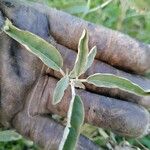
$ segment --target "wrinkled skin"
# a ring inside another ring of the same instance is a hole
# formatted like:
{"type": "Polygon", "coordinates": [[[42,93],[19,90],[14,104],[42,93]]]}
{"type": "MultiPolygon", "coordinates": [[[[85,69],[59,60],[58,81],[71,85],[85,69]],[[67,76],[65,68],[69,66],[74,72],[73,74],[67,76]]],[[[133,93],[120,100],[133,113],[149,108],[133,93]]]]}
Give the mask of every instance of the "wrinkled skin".
{"type": "MultiPolygon", "coordinates": [[[[66,92],[61,103],[55,106],[51,104],[52,97],[54,89],[58,80],[62,76],[57,72],[55,72],[48,68],[35,56],[26,50],[25,48],[9,37],[4,33],[0,33],[0,44],[1,46],[0,50],[1,72],[1,94],[0,117],[0,122],[3,126],[15,128],[21,134],[33,140],[38,144],[45,149],[50,149],[52,150],[57,149],[63,133],[63,126],[51,119],[51,118],[46,115],[55,113],[65,117],[67,112],[70,98],[70,88],[66,92]]],[[[121,91],[117,89],[112,90],[104,88],[96,88],[87,84],[86,86],[86,90],[76,90],[82,97],[85,108],[85,122],[102,127],[111,129],[115,132],[122,135],[132,137],[138,137],[147,134],[150,122],[149,112],[143,107],[150,106],[150,97],[141,97],[121,91]]],[[[74,60],[75,60],[76,52],[64,46],[59,44],[59,40],[56,42],[54,38],[50,35],[51,31],[50,25],[51,21],[45,12],[38,10],[43,10],[48,9],[46,6],[40,5],[29,6],[23,3],[16,3],[15,0],[11,1],[7,0],[0,0],[0,9],[2,13],[0,16],[0,24],[2,28],[5,17],[9,18],[13,23],[13,24],[22,29],[30,31],[40,36],[57,47],[64,58],[64,68],[72,68],[74,60]]],[[[96,72],[113,73],[128,78],[146,88],[150,88],[150,80],[146,79],[142,77],[124,72],[108,65],[96,59],[91,68],[82,76],[85,77],[96,72]]],[[[81,135],[78,145],[78,149],[93,149],[97,150],[98,147],[81,135]]],[[[53,11],[49,8],[49,13],[53,11]]]]}

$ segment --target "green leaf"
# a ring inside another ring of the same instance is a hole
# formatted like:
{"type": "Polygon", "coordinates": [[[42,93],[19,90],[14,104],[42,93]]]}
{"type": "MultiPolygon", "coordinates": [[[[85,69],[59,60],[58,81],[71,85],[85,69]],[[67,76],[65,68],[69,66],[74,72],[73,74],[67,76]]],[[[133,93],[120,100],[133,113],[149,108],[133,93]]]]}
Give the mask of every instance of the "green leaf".
{"type": "Polygon", "coordinates": [[[58,81],[56,85],[56,87],[54,91],[53,99],[53,103],[54,105],[60,102],[63,97],[65,91],[69,85],[69,77],[70,76],[66,75],[62,78],[60,78],[62,79],[58,81]]]}
{"type": "Polygon", "coordinates": [[[79,41],[78,48],[78,52],[77,57],[75,63],[75,65],[73,69],[70,74],[70,77],[75,78],[75,77],[79,77],[82,73],[84,73],[85,68],[87,63],[88,51],[89,53],[88,44],[88,34],[86,30],[83,30],[83,32],[79,41]]]}
{"type": "Polygon", "coordinates": [[[91,84],[94,84],[95,86],[102,87],[113,88],[117,88],[134,94],[138,95],[147,96],[145,95],[150,95],[150,91],[147,91],[142,88],[136,84],[127,79],[113,75],[109,74],[104,74],[98,73],[93,75],[92,75],[87,78],[87,82],[91,84]]]}
{"type": "Polygon", "coordinates": [[[67,125],[65,129],[63,138],[59,147],[59,150],[75,150],[77,142],[79,137],[80,131],[80,129],[84,121],[84,107],[81,99],[77,94],[74,99],[74,100],[71,110],[70,108],[71,112],[71,117],[69,117],[67,121],[67,125]]]}
{"type": "Polygon", "coordinates": [[[0,131],[0,142],[4,142],[15,141],[20,139],[23,137],[21,135],[12,130],[6,130],[4,131],[0,131]]]}
{"type": "Polygon", "coordinates": [[[79,95],[76,95],[75,98],[72,111],[71,122],[71,127],[75,129],[77,133],[78,132],[79,134],[79,132],[84,120],[84,108],[83,103],[79,95]]]}
{"type": "Polygon", "coordinates": [[[74,128],[70,127],[69,130],[68,136],[66,140],[64,145],[63,150],[75,150],[77,141],[78,140],[78,136],[79,136],[77,132],[76,132],[74,128]]]}
{"type": "Polygon", "coordinates": [[[71,14],[75,14],[84,13],[88,12],[89,8],[85,5],[75,5],[77,6],[73,6],[63,9],[63,10],[71,14]]]}
{"type": "Polygon", "coordinates": [[[77,80],[75,82],[74,80],[75,86],[76,88],[85,89],[85,86],[81,81],[77,80]]]}
{"type": "Polygon", "coordinates": [[[34,54],[38,57],[49,67],[55,70],[59,71],[63,64],[63,60],[60,54],[56,48],[47,42],[43,39],[36,35],[30,32],[21,30],[16,27],[7,19],[5,23],[5,25],[2,30],[12,38],[14,39],[21,44],[28,50],[34,54]]]}
{"type": "Polygon", "coordinates": [[[97,49],[95,45],[90,51],[88,55],[87,63],[85,69],[85,71],[91,66],[93,62],[97,52],[97,49]]]}

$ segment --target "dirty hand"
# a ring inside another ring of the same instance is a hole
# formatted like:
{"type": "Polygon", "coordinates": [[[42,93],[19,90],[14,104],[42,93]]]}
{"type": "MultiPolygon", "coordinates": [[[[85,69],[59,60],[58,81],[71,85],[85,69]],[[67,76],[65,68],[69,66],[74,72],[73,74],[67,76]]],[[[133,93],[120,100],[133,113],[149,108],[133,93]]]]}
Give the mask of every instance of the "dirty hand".
{"type": "MultiPolygon", "coordinates": [[[[14,128],[23,135],[33,140],[46,149],[57,149],[63,133],[63,127],[48,116],[45,115],[49,114],[57,114],[62,116],[66,116],[71,95],[69,89],[65,94],[61,103],[55,106],[53,106],[51,102],[54,89],[58,80],[62,76],[58,73],[51,70],[46,66],[35,56],[29,52],[20,44],[2,32],[0,35],[0,42],[1,48],[0,52],[1,68],[1,95],[0,118],[0,123],[5,126],[14,128]]],[[[27,30],[40,36],[58,48],[64,59],[64,68],[72,68],[76,55],[76,47],[83,28],[87,28],[90,33],[90,47],[95,43],[100,51],[103,47],[100,39],[98,44],[98,33],[101,28],[106,31],[105,37],[108,37],[111,31],[112,36],[114,31],[91,24],[64,13],[40,4],[29,4],[16,0],[0,0],[0,9],[1,13],[0,20],[1,26],[5,18],[9,18],[15,26],[24,30],[27,30]],[[72,25],[73,29],[66,27],[65,19],[72,21],[72,18],[74,18],[72,25]],[[81,27],[81,30],[74,31],[76,25],[81,27]],[[75,41],[71,35],[73,31],[76,33],[74,34],[75,41]],[[97,40],[95,42],[95,35],[97,40]],[[64,24],[62,21],[64,18],[64,24]]],[[[117,89],[99,88],[86,84],[86,90],[76,90],[82,97],[85,108],[85,122],[101,127],[108,128],[121,135],[132,137],[138,137],[147,134],[150,122],[149,118],[150,118],[148,111],[143,107],[150,107],[149,97],[140,97],[117,89]]],[[[150,80],[138,75],[132,74],[119,70],[112,66],[113,65],[119,67],[123,70],[129,70],[141,74],[145,73],[146,68],[136,66],[136,64],[128,61],[118,64],[122,65],[120,67],[116,62],[113,64],[115,53],[109,53],[112,49],[111,48],[106,51],[108,51],[109,59],[106,57],[100,58],[100,54],[99,51],[92,67],[82,76],[85,77],[97,72],[106,73],[110,73],[125,77],[140,85],[144,88],[150,88],[150,80]],[[109,65],[100,61],[105,59],[110,65],[109,65]],[[131,64],[130,68],[128,64],[131,64]]],[[[98,149],[93,143],[89,142],[86,138],[81,136],[78,145],[78,149],[98,149]]],[[[128,37],[123,40],[133,40],[132,44],[138,44],[132,39],[128,37]]],[[[146,45],[140,49],[142,50],[150,48],[146,45]]],[[[111,42],[113,48],[117,43],[111,42]]],[[[108,56],[105,52],[104,56],[108,56]]],[[[120,33],[117,34],[124,36],[120,33]]]]}

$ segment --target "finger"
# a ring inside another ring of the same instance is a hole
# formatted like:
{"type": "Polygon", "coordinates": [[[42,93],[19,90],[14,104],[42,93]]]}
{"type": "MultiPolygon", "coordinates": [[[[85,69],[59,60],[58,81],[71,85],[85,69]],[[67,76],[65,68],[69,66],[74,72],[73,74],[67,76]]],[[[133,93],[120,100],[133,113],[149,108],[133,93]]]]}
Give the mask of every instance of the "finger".
{"type": "Polygon", "coordinates": [[[56,40],[61,44],[66,46],[72,49],[76,50],[77,48],[79,38],[84,28],[87,28],[89,32],[90,36],[90,41],[89,46],[92,47],[95,45],[97,46],[98,50],[97,58],[110,64],[121,68],[126,70],[130,70],[137,73],[142,74],[149,73],[150,69],[150,63],[149,59],[150,53],[150,45],[146,45],[139,42],[133,39],[126,35],[119,33],[119,32],[108,29],[101,26],[97,26],[90,23],[69,15],[56,10],[51,9],[53,10],[49,10],[48,14],[50,22],[51,29],[51,33],[56,40]]]}
{"type": "MultiPolygon", "coordinates": [[[[139,85],[145,89],[150,89],[150,80],[140,76],[127,73],[115,68],[100,61],[96,60],[95,60],[91,67],[88,70],[82,77],[83,78],[85,78],[95,73],[109,73],[120,76],[126,78],[139,85]]],[[[95,87],[95,86],[90,84],[86,84],[86,89],[95,93],[96,93],[109,96],[118,98],[129,101],[137,103],[144,106],[145,107],[149,108],[150,106],[150,97],[148,96],[144,97],[135,95],[118,89],[102,88],[95,87]]],[[[59,44],[55,43],[55,45],[60,52],[63,57],[64,61],[64,65],[63,69],[69,68],[70,71],[73,67],[76,57],[77,54],[74,51],[67,48],[59,44]]],[[[60,73],[56,71],[52,71],[50,68],[48,71],[47,69],[47,74],[60,78],[61,76],[61,74],[60,73]]]]}
{"type": "MultiPolygon", "coordinates": [[[[88,123],[101,127],[110,129],[117,133],[125,136],[134,137],[138,137],[143,135],[147,133],[149,126],[150,121],[150,117],[148,111],[142,107],[139,106],[135,104],[123,101],[121,101],[92,93],[82,90],[77,90],[77,92],[82,98],[84,104],[85,110],[85,121],[88,123]]],[[[66,91],[64,96],[62,102],[57,105],[53,106],[52,103],[53,93],[56,86],[57,80],[51,77],[46,76],[41,78],[38,84],[38,87],[36,84],[34,91],[34,95],[32,91],[32,97],[33,99],[30,108],[35,108],[36,105],[39,110],[39,111],[43,113],[43,114],[49,112],[63,116],[67,116],[66,115],[71,97],[70,88],[66,91]],[[45,110],[45,113],[44,111],[40,110],[45,110]]],[[[38,114],[38,109],[32,110],[34,109],[30,109],[30,114],[38,114]]]]}
{"type": "Polygon", "coordinates": [[[91,48],[96,45],[98,50],[98,52],[96,58],[114,66],[116,66],[122,69],[144,75],[150,73],[150,59],[149,61],[150,53],[150,45],[147,45],[139,42],[128,36],[121,33],[120,32],[109,29],[102,26],[97,26],[91,23],[75,17],[63,12],[59,11],[55,9],[49,9],[48,13],[49,21],[51,29],[50,32],[53,37],[61,44],[72,49],[77,50],[78,42],[82,32],[85,27],[89,32],[90,40],[89,44],[90,48],[91,48]]]}
{"type": "MultiPolygon", "coordinates": [[[[63,134],[64,127],[53,120],[45,117],[43,116],[39,116],[29,117],[26,112],[26,111],[22,112],[21,112],[18,114],[16,116],[13,120],[13,125],[17,131],[26,137],[31,139],[32,140],[37,144],[43,148],[45,150],[57,150],[63,134]]],[[[99,148],[88,139],[83,136],[80,136],[78,143],[77,150],[99,150],[99,148]]]]}
{"type": "MultiPolygon", "coordinates": [[[[150,46],[139,42],[133,39],[128,36],[116,31],[106,28],[102,26],[97,26],[93,24],[72,16],[66,13],[59,11],[55,9],[49,8],[40,4],[26,4],[21,1],[15,0],[1,0],[0,7],[9,17],[14,19],[19,16],[24,18],[24,14],[30,16],[29,23],[34,17],[36,15],[46,14],[49,20],[50,32],[55,39],[61,44],[66,46],[72,49],[76,50],[79,38],[84,28],[88,29],[90,37],[90,41],[89,46],[91,47],[97,45],[98,51],[97,58],[110,64],[118,67],[123,69],[132,71],[138,74],[148,74],[150,71],[150,63],[149,59],[150,55],[150,46]],[[23,15],[17,15],[21,13],[23,15]]],[[[41,23],[43,18],[39,18],[41,23]]]]}

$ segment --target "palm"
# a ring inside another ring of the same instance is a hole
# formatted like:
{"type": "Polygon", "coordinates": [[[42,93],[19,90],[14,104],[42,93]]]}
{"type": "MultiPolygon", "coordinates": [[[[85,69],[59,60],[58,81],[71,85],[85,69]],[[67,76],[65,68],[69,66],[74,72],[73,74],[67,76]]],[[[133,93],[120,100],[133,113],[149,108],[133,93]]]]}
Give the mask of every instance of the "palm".
{"type": "MultiPolygon", "coordinates": [[[[0,35],[1,53],[1,69],[2,67],[1,76],[1,83],[2,87],[1,90],[1,112],[0,110],[1,123],[5,126],[11,126],[17,129],[22,134],[31,138],[45,148],[52,147],[52,149],[57,149],[58,144],[60,141],[63,130],[63,127],[51,119],[43,116],[46,114],[55,113],[65,117],[68,107],[70,94],[69,90],[66,92],[62,102],[58,105],[54,107],[51,102],[54,89],[58,80],[56,78],[60,78],[60,74],[49,69],[36,57],[30,53],[22,46],[15,41],[11,39],[3,33],[0,35]]],[[[116,89],[111,90],[106,88],[96,88],[88,84],[86,85],[87,91],[77,90],[83,98],[85,107],[85,121],[92,124],[102,127],[109,128],[118,133],[127,136],[136,137],[142,134],[146,134],[149,123],[149,114],[144,108],[132,103],[118,100],[110,97],[119,97],[119,98],[135,102],[146,106],[150,105],[148,99],[120,91],[116,89]],[[106,95],[108,96],[102,96],[98,94],[106,95]]],[[[14,3],[9,3],[10,5],[4,0],[0,3],[0,7],[5,16],[12,20],[15,25],[22,29],[27,30],[36,34],[55,45],[59,50],[65,61],[64,68],[72,69],[76,54],[73,50],[69,49],[64,46],[57,43],[49,34],[51,29],[49,29],[49,20],[45,14],[31,7],[18,4],[15,7],[14,3]]],[[[97,60],[96,59],[93,65],[86,73],[84,77],[97,72],[101,72],[112,73],[120,75],[130,79],[135,82],[139,82],[144,87],[149,88],[150,81],[139,76],[129,74],[118,70],[97,60]]],[[[92,143],[88,143],[87,140],[82,137],[80,139],[80,146],[86,148],[94,147],[92,143]]],[[[45,7],[40,5],[37,7],[45,7]]],[[[94,149],[97,149],[96,145],[94,149]]]]}

